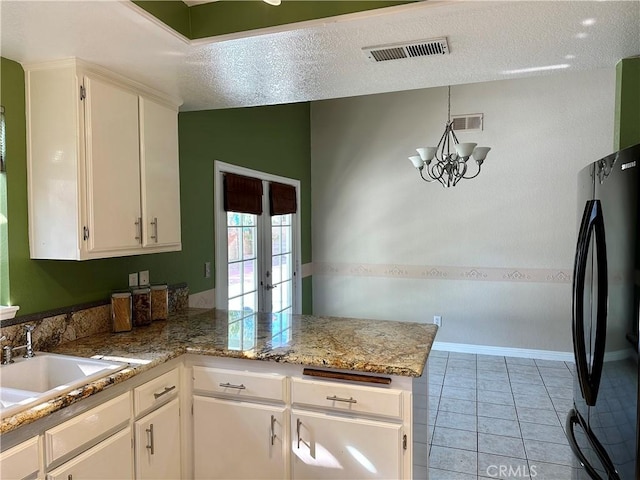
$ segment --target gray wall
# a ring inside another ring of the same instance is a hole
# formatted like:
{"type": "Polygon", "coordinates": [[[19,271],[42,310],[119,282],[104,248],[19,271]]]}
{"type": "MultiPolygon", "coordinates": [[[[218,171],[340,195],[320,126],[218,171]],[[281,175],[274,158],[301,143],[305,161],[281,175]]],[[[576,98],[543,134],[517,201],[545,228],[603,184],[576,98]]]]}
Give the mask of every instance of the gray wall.
{"type": "Polygon", "coordinates": [[[446,88],[441,88],[314,102],[311,109],[314,288],[314,313],[410,321],[431,322],[434,315],[442,315],[443,323],[437,341],[570,352],[571,274],[577,222],[576,173],[583,166],[612,151],[613,140],[615,69],[610,69],[452,87],[452,114],[484,113],[485,131],[459,133],[460,142],[471,141],[492,147],[480,176],[450,189],[422,182],[406,157],[418,146],[436,145],[446,121],[446,88]]]}

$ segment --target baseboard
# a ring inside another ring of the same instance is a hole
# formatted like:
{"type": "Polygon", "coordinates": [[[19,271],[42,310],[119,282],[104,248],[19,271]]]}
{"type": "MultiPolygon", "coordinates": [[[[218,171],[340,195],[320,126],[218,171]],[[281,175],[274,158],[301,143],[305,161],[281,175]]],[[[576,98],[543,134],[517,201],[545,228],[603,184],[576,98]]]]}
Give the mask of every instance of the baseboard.
{"type": "Polygon", "coordinates": [[[436,341],[433,345],[433,350],[437,350],[453,352],[504,356],[539,359],[544,360],[549,360],[573,362],[574,358],[573,352],[568,352],[504,347],[479,345],[441,342],[436,341]]]}

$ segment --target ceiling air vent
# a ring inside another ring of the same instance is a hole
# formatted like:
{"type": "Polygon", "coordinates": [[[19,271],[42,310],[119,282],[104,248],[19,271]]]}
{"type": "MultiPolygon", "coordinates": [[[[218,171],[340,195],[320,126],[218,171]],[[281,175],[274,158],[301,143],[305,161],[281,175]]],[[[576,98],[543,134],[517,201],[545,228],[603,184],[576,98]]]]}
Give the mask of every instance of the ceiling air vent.
{"type": "Polygon", "coordinates": [[[446,37],[441,38],[394,44],[371,47],[366,47],[362,49],[368,59],[374,62],[381,62],[385,61],[436,55],[441,55],[448,54],[449,50],[446,37]]]}
{"type": "Polygon", "coordinates": [[[477,114],[455,115],[450,116],[453,123],[453,130],[456,131],[483,131],[483,116],[482,112],[477,114]]]}

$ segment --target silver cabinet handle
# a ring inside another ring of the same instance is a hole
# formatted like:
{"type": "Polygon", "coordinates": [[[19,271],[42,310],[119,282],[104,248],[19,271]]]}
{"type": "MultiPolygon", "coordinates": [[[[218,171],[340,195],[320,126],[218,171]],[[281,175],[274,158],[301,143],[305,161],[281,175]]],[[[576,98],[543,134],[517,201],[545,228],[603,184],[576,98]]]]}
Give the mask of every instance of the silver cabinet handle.
{"type": "Polygon", "coordinates": [[[275,431],[275,426],[276,420],[274,415],[271,415],[270,432],[271,446],[272,444],[273,447],[276,436],[275,431]]]}
{"type": "Polygon", "coordinates": [[[151,223],[154,229],[154,233],[155,234],[151,235],[151,238],[155,240],[155,243],[158,243],[158,221],[157,217],[154,217],[153,221],[151,223]]]}
{"type": "Polygon", "coordinates": [[[300,432],[302,424],[302,421],[298,418],[296,422],[297,442],[297,447],[299,450],[300,446],[301,438],[300,432]]]}
{"type": "Polygon", "coordinates": [[[155,393],[153,394],[155,399],[157,399],[166,394],[174,390],[177,387],[174,385],[170,387],[165,387],[163,391],[159,393],[155,393]]]}
{"type": "Polygon", "coordinates": [[[357,400],[351,397],[347,399],[345,398],[341,398],[334,395],[335,396],[327,396],[326,398],[327,400],[343,402],[354,404],[357,403],[357,400]]]}
{"type": "Polygon", "coordinates": [[[150,424],[149,428],[145,430],[149,435],[149,444],[145,447],[150,450],[150,454],[154,456],[154,435],[153,424],[150,424]]]}
{"type": "Polygon", "coordinates": [[[228,383],[220,383],[219,386],[224,388],[228,388],[242,390],[246,389],[246,387],[242,384],[239,385],[231,384],[227,382],[228,383]]]}
{"type": "Polygon", "coordinates": [[[142,243],[142,219],[143,218],[139,217],[138,218],[135,222],[136,228],[136,234],[135,239],[139,241],[139,243],[142,243]]]}
{"type": "Polygon", "coordinates": [[[277,285],[266,284],[265,287],[267,290],[271,290],[277,288],[277,285]]]}

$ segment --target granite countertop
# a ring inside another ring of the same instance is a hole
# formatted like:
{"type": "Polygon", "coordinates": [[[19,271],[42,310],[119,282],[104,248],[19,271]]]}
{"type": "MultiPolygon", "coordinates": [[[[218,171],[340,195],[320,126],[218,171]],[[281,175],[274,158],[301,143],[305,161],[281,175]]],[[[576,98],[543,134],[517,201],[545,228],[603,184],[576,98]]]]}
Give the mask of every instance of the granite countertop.
{"type": "Polygon", "coordinates": [[[52,352],[83,357],[101,358],[129,362],[127,368],[68,393],[3,419],[0,423],[0,433],[6,433],[52,413],[185,353],[263,361],[270,361],[369,373],[416,377],[421,376],[437,331],[437,326],[430,324],[335,317],[258,313],[253,320],[239,320],[237,311],[191,309],[170,319],[124,333],[106,333],[94,335],[59,345],[52,352]]]}

